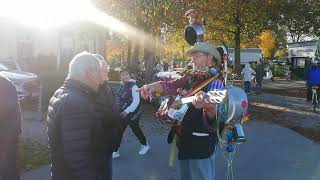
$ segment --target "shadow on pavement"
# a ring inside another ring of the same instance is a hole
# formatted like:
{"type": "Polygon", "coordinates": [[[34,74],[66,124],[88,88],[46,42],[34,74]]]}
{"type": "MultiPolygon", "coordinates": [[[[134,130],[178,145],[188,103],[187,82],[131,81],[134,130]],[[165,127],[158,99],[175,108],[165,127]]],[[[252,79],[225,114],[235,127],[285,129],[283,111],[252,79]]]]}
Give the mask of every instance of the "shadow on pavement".
{"type": "Polygon", "coordinates": [[[320,143],[320,126],[319,115],[310,115],[292,112],[288,112],[281,110],[277,110],[269,108],[263,107],[254,106],[250,105],[249,109],[249,113],[253,115],[253,121],[263,121],[279,125],[286,128],[290,129],[311,140],[317,143],[320,143]]]}

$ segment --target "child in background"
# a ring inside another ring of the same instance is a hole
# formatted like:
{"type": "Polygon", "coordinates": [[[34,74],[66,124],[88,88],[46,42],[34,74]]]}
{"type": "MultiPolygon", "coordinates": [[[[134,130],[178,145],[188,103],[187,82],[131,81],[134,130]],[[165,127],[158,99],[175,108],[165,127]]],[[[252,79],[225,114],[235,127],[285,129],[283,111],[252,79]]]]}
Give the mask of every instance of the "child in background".
{"type": "Polygon", "coordinates": [[[241,74],[243,75],[244,87],[246,93],[249,94],[250,94],[251,86],[252,75],[256,74],[256,72],[251,68],[250,64],[245,64],[245,68],[242,70],[241,74]]]}
{"type": "MultiPolygon", "coordinates": [[[[141,155],[143,155],[147,153],[150,148],[142,131],[139,126],[139,120],[141,116],[140,101],[140,95],[138,87],[136,83],[136,80],[131,79],[129,72],[125,68],[120,71],[119,77],[121,81],[121,86],[117,94],[120,106],[121,111],[121,116],[123,119],[123,133],[128,125],[129,125],[133,132],[141,143],[141,147],[139,153],[141,155]]],[[[113,152],[113,158],[116,158],[120,156],[119,150],[119,146],[116,151],[117,152],[113,152]]]]}

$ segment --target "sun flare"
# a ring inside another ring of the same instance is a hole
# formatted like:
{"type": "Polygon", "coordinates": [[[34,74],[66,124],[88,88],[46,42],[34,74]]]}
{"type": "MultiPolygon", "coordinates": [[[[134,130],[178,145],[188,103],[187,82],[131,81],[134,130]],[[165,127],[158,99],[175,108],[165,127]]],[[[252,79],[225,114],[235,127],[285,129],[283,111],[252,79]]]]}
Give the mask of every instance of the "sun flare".
{"type": "Polygon", "coordinates": [[[89,0],[30,0],[26,1],[22,0],[11,0],[9,1],[1,0],[0,13],[0,17],[15,21],[21,24],[28,26],[45,29],[50,28],[58,27],[69,22],[73,21],[77,21],[84,20],[87,16],[95,10],[93,6],[91,5],[89,0]]]}
{"type": "Polygon", "coordinates": [[[38,29],[53,30],[59,27],[73,23],[85,21],[97,24],[121,35],[137,42],[143,42],[144,46],[148,47],[155,42],[155,38],[142,31],[120,21],[99,10],[88,0],[9,0],[0,0],[0,20],[3,18],[25,26],[38,29]]]}

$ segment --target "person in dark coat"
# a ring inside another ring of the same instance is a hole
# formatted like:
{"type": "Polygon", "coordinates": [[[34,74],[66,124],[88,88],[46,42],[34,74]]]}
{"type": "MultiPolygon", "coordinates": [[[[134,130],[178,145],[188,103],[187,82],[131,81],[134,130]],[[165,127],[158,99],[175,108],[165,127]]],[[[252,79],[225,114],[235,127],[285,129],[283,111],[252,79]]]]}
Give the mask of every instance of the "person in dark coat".
{"type": "Polygon", "coordinates": [[[106,180],[112,180],[112,152],[114,152],[121,143],[121,138],[123,130],[121,122],[122,118],[120,116],[120,108],[116,102],[114,93],[111,86],[108,84],[109,78],[108,71],[109,73],[109,66],[103,57],[99,54],[95,54],[96,58],[98,58],[100,62],[101,68],[101,72],[103,84],[99,87],[98,92],[98,96],[96,102],[96,109],[99,116],[103,121],[106,148],[107,161],[106,162],[106,180]]]}
{"type": "Polygon", "coordinates": [[[256,94],[261,94],[262,88],[263,77],[266,76],[266,71],[264,69],[264,64],[262,59],[260,59],[257,66],[255,71],[256,73],[256,94]]]}
{"type": "Polygon", "coordinates": [[[19,171],[17,170],[16,159],[16,154],[18,138],[21,133],[21,113],[16,90],[15,86],[6,78],[0,75],[0,180],[19,180],[19,171]]]}
{"type": "Polygon", "coordinates": [[[52,174],[52,180],[105,180],[105,168],[107,157],[107,146],[105,138],[103,121],[96,109],[96,98],[98,89],[102,82],[100,63],[98,59],[92,54],[84,52],[75,56],[70,63],[69,68],[69,74],[61,88],[55,92],[49,103],[47,119],[48,128],[49,146],[52,164],[51,170],[52,174]]]}

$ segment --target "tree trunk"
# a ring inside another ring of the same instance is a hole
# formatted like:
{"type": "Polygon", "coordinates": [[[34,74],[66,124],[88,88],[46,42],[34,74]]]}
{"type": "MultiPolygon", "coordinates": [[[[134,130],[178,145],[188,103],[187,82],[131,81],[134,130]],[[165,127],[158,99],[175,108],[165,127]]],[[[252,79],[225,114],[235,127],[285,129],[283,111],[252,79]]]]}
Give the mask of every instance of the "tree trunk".
{"type": "Polygon", "coordinates": [[[130,41],[128,41],[128,45],[127,58],[127,63],[129,70],[132,70],[132,63],[133,65],[132,60],[132,49],[131,51],[132,47],[132,42],[130,41]]]}
{"type": "Polygon", "coordinates": [[[237,0],[236,15],[235,21],[236,25],[235,40],[235,72],[239,74],[240,74],[240,68],[241,64],[240,57],[240,40],[241,31],[240,20],[240,0],[237,0]]]}
{"type": "Polygon", "coordinates": [[[139,43],[137,43],[134,45],[134,49],[132,61],[133,63],[132,62],[132,67],[135,73],[137,73],[139,70],[140,69],[139,64],[139,53],[140,47],[139,43]]]}
{"type": "Polygon", "coordinates": [[[240,54],[241,56],[240,51],[241,53],[240,48],[240,28],[237,28],[235,35],[235,72],[239,74],[241,69],[240,70],[241,65],[240,61],[241,62],[240,54]]]}
{"type": "Polygon", "coordinates": [[[146,72],[145,75],[146,76],[145,78],[147,83],[148,83],[152,82],[152,78],[155,72],[155,69],[154,69],[156,61],[155,54],[155,45],[154,43],[154,47],[150,48],[151,47],[145,47],[144,50],[144,59],[146,72]]]}

